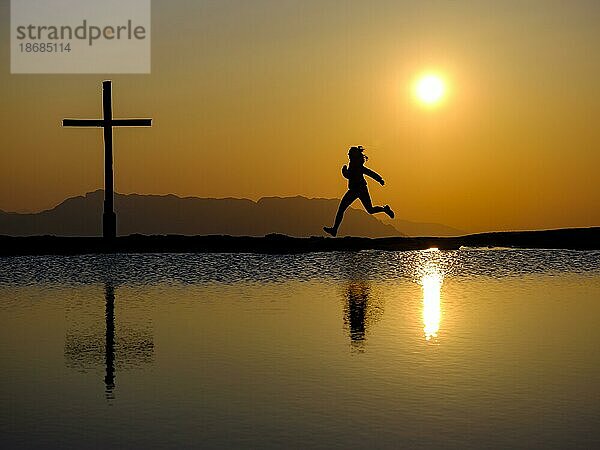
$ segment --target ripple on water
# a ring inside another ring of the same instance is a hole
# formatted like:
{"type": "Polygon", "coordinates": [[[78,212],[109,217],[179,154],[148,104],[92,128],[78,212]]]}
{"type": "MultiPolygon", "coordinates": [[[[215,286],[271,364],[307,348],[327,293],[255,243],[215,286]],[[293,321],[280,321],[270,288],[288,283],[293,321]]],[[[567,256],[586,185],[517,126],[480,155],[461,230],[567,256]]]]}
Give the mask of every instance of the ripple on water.
{"type": "Polygon", "coordinates": [[[240,253],[155,254],[80,255],[76,256],[28,256],[8,257],[0,259],[0,284],[10,285],[47,284],[85,284],[103,282],[108,279],[117,284],[139,284],[174,283],[191,284],[211,282],[223,283],[250,282],[264,283],[291,280],[336,280],[352,278],[364,278],[382,280],[405,278],[417,281],[433,268],[444,277],[461,277],[486,276],[497,278],[542,273],[583,273],[600,271],[600,251],[481,249],[462,249],[454,251],[413,251],[397,252],[375,251],[314,253],[280,255],[240,253]]]}

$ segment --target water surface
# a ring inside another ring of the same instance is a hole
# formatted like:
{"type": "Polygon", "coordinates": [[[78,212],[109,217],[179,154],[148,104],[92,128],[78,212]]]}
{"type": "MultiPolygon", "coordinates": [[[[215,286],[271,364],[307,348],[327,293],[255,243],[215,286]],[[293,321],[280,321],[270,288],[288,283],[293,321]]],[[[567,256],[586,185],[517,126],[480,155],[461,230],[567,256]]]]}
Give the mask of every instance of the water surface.
{"type": "Polygon", "coordinates": [[[1,431],[3,446],[29,448],[106,448],[118,446],[152,448],[198,447],[387,448],[532,448],[598,447],[600,443],[600,253],[550,250],[464,249],[457,251],[318,253],[295,255],[218,254],[94,255],[67,257],[18,257],[0,259],[0,355],[1,431]]]}

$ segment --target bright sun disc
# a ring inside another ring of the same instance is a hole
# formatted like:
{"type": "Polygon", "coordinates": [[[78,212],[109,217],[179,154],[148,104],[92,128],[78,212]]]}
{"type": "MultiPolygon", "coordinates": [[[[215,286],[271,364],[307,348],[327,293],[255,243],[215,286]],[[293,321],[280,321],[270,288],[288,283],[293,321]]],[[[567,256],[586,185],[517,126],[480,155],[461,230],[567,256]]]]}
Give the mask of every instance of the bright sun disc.
{"type": "Polygon", "coordinates": [[[428,75],[420,78],[416,85],[416,95],[421,101],[427,104],[434,104],[440,101],[444,94],[445,89],[443,81],[438,76],[432,75],[428,75]]]}

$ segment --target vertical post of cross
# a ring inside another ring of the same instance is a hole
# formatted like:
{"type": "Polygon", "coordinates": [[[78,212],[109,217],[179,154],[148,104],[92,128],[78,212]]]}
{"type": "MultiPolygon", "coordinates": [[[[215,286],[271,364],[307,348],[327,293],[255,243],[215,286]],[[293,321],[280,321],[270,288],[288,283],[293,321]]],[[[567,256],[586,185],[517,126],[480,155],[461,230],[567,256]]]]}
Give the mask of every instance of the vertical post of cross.
{"type": "Polygon", "coordinates": [[[112,82],[108,80],[103,82],[103,107],[105,163],[105,192],[103,218],[103,236],[106,238],[112,238],[116,237],[116,215],[114,211],[114,190],[113,157],[112,102],[112,82]]]}

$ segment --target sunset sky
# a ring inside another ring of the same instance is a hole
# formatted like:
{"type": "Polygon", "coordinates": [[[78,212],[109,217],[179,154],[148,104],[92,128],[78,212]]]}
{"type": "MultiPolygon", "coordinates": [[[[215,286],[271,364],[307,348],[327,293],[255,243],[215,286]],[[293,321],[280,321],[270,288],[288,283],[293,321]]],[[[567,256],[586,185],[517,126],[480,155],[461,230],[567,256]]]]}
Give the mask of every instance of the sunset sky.
{"type": "Polygon", "coordinates": [[[390,203],[399,219],[436,222],[468,231],[600,226],[600,1],[416,1],[156,0],[152,2],[152,73],[148,75],[11,75],[9,60],[9,0],[0,0],[0,58],[4,61],[0,76],[0,149],[0,210],[24,212],[51,208],[66,198],[103,187],[103,157],[101,129],[61,129],[61,118],[95,118],[101,115],[101,80],[113,79],[114,117],[153,117],[153,128],[115,130],[115,189],[122,193],[176,194],[181,196],[258,198],[265,196],[341,197],[347,187],[340,173],[349,145],[365,145],[369,167],[383,175],[385,187],[369,183],[374,203],[390,203]],[[427,108],[413,95],[415,80],[424,73],[437,73],[447,88],[441,103],[427,108]]]}

